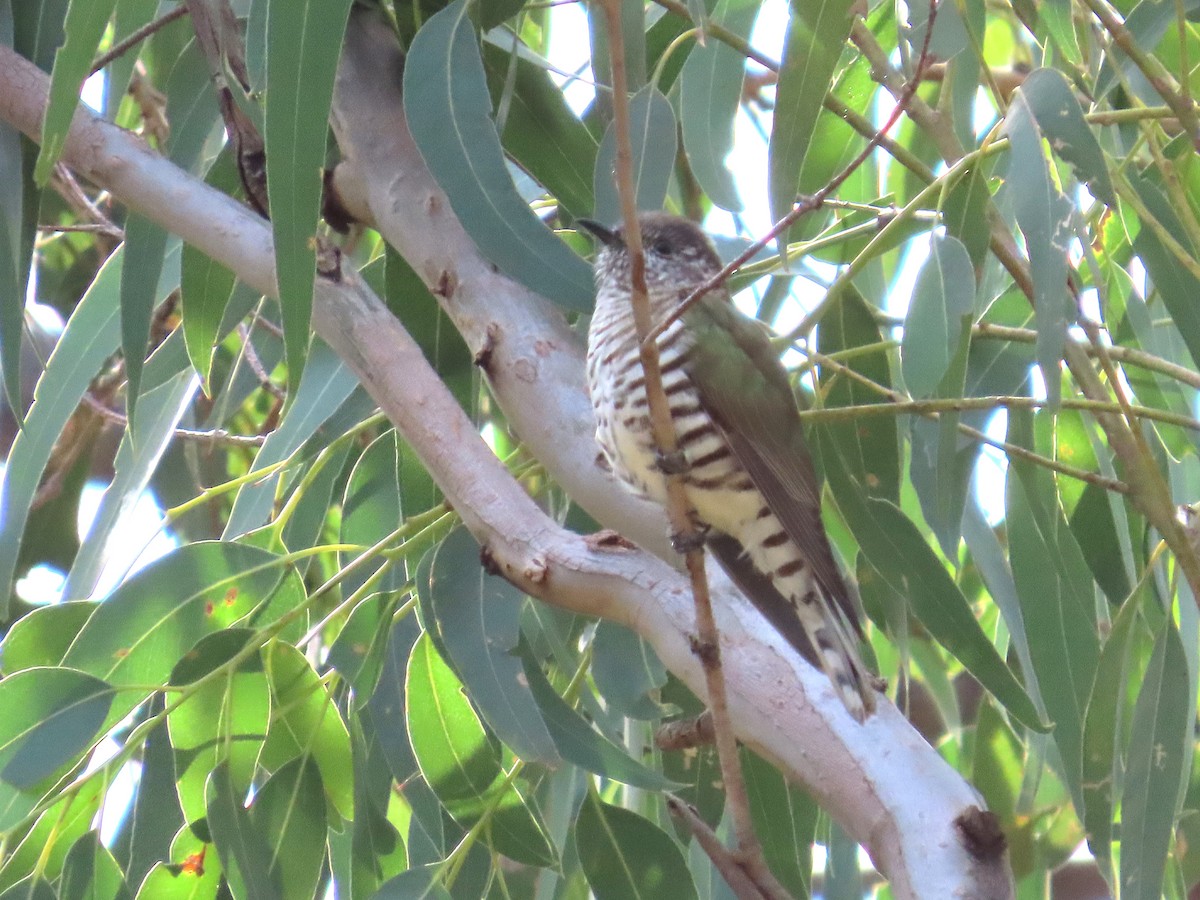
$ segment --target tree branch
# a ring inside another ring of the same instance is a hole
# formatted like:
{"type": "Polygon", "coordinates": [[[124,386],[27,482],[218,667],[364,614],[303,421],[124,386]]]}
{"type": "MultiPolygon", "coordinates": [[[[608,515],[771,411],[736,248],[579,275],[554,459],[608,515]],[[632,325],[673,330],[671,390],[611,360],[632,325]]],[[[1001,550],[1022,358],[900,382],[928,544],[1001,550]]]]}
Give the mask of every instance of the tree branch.
{"type": "MultiPolygon", "coordinates": [[[[336,102],[343,148],[359,158],[380,227],[430,285],[455,285],[441,299],[477,350],[491,329],[496,333],[489,372],[497,396],[522,437],[568,490],[596,516],[646,545],[667,549],[662,515],[621,491],[596,467],[579,344],[549,304],[497,274],[462,231],[406,134],[396,83],[400,53],[386,27],[371,32],[358,15],[353,20],[336,102]]],[[[725,675],[738,736],[812,793],[869,852],[899,898],[944,897],[995,898],[1012,896],[1011,877],[1002,857],[971,855],[954,822],[979,801],[974,791],[882,697],[876,714],[863,726],[850,720],[823,675],[802,662],[712,566],[717,617],[728,646],[725,675]]],[[[621,621],[651,642],[665,665],[696,691],[703,678],[687,639],[693,613],[685,580],[667,565],[640,551],[598,552],[543,514],[495,458],[402,327],[353,272],[339,283],[317,280],[314,326],[352,368],[421,457],[455,508],[508,576],[534,595],[568,609],[621,621]]],[[[266,294],[276,293],[270,226],[248,209],[174,166],[137,137],[80,109],[64,147],[63,161],[126,204],[187,240],[266,294]]],[[[38,140],[48,92],[47,76],[7,47],[0,47],[0,118],[38,140]]]]}

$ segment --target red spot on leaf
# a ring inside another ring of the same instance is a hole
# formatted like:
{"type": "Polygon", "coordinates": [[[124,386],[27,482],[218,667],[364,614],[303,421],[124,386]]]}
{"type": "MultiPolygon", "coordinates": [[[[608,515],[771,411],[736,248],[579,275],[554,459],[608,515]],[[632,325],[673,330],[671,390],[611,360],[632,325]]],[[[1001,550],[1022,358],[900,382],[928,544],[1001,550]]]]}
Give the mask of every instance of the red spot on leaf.
{"type": "Polygon", "coordinates": [[[204,876],[204,861],[207,845],[204,845],[199,852],[188,856],[181,865],[181,872],[195,875],[199,877],[204,876]]]}
{"type": "Polygon", "coordinates": [[[231,606],[237,598],[239,592],[236,587],[232,587],[225,593],[225,606],[231,606]]]}

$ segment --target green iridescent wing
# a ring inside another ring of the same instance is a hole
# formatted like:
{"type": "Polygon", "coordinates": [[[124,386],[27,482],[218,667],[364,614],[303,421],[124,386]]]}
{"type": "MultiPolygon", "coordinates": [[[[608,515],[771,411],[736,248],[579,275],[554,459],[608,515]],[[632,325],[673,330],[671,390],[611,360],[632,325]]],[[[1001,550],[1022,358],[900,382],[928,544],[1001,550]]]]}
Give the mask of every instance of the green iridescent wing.
{"type": "Polygon", "coordinates": [[[733,452],[805,558],[824,593],[840,607],[853,627],[858,630],[858,613],[828,544],[820,512],[820,488],[806,443],[792,387],[762,324],[743,315],[726,298],[707,298],[685,314],[684,318],[696,341],[689,356],[688,373],[700,393],[700,401],[721,430],[733,452]]]}

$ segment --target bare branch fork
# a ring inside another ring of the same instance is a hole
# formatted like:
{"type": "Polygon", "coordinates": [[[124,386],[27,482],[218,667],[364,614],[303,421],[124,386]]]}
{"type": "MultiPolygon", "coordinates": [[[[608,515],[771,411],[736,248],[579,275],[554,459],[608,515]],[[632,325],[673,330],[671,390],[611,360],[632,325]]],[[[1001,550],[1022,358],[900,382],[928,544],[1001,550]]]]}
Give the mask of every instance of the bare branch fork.
{"type": "MultiPolygon", "coordinates": [[[[498,274],[463,231],[408,135],[396,77],[401,55],[390,29],[358,12],[352,16],[335,103],[335,126],[348,165],[346,183],[357,182],[379,228],[432,289],[445,288],[439,299],[473,350],[490,344],[488,380],[511,425],[567,492],[602,523],[669,557],[662,513],[620,490],[596,466],[591,412],[583,387],[582,347],[551,304],[498,274]]],[[[708,571],[727,652],[723,663],[733,724],[741,740],[810,792],[868,852],[898,898],[956,897],[977,900],[1012,897],[1012,882],[1003,853],[980,853],[960,829],[980,803],[978,796],[885,699],[865,725],[853,724],[825,680],[776,637],[715,566],[708,571]]],[[[666,666],[699,694],[704,676],[687,640],[694,614],[686,582],[672,568],[644,552],[597,550],[544,515],[495,458],[402,327],[351,271],[340,284],[317,279],[313,325],[354,371],[423,460],[451,502],[506,574],[538,598],[584,614],[603,616],[629,626],[651,643],[666,666]]],[[[64,147],[64,161],[77,172],[220,262],[257,290],[276,295],[270,227],[249,209],[182,171],[131,134],[80,109],[64,147]]],[[[38,140],[48,94],[47,76],[8,48],[0,46],[0,119],[38,140]]]]}

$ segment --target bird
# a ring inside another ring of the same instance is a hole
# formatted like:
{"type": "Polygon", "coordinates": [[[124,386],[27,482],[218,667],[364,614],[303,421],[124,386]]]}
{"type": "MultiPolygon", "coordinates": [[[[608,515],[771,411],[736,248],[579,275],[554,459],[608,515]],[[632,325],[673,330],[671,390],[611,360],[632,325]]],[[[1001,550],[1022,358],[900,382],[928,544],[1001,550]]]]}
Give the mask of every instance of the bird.
{"type": "MultiPolygon", "coordinates": [[[[861,723],[875,709],[875,680],[857,652],[862,634],[856,607],[833,554],[820,517],[820,490],[788,374],[771,344],[766,325],[739,312],[724,286],[709,291],[669,324],[657,338],[662,379],[682,459],[662,457],[654,439],[631,299],[631,257],[622,227],[611,228],[593,220],[578,220],[597,242],[594,264],[596,307],[588,329],[587,382],[603,461],[626,487],[658,504],[666,504],[666,470],[679,471],[705,545],[741,590],[780,634],[810,663],[824,671],[850,714],[861,723]]],[[[721,270],[721,260],[706,233],[690,220],[662,212],[640,213],[638,223],[644,250],[646,286],[654,322],[667,318],[683,299],[721,270]]]]}

